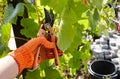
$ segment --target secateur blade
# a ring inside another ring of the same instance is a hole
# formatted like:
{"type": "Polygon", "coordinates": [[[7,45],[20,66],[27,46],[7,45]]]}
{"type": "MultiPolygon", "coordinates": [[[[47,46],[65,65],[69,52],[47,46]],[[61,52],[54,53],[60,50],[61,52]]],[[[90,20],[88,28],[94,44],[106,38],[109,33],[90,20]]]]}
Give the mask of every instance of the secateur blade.
{"type": "Polygon", "coordinates": [[[54,10],[50,9],[50,14],[46,8],[44,8],[45,18],[45,23],[50,23],[51,27],[53,26],[54,22],[54,16],[53,11],[54,10]]]}

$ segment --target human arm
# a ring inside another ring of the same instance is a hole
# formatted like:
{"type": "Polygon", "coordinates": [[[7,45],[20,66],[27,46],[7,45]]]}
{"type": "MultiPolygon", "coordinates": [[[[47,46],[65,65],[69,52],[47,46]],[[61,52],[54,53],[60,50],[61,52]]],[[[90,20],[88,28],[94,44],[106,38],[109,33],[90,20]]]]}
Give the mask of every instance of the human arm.
{"type": "Polygon", "coordinates": [[[16,62],[13,57],[9,56],[5,56],[5,57],[0,59],[0,79],[14,79],[18,74],[18,66],[16,62]]]}

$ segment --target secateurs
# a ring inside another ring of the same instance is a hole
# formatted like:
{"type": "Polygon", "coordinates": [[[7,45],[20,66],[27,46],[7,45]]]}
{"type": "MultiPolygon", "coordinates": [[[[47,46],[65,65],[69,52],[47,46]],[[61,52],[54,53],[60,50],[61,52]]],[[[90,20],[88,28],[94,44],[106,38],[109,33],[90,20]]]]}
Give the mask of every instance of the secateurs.
{"type": "Polygon", "coordinates": [[[45,17],[45,21],[41,27],[40,28],[37,35],[39,37],[43,37],[48,40],[44,43],[51,42],[54,44],[53,48],[49,49],[50,48],[43,47],[43,45],[41,45],[37,48],[35,56],[34,64],[33,65],[33,69],[36,69],[38,65],[38,62],[42,62],[43,60],[52,59],[50,58],[55,58],[55,64],[58,65],[58,57],[64,54],[63,53],[63,52],[59,50],[56,44],[57,40],[57,38],[54,34],[54,32],[52,28],[54,23],[54,15],[52,10],[51,9],[49,14],[48,11],[44,8],[45,17]],[[46,51],[47,49],[47,53],[46,51]],[[45,55],[47,56],[44,56],[45,55]]]}

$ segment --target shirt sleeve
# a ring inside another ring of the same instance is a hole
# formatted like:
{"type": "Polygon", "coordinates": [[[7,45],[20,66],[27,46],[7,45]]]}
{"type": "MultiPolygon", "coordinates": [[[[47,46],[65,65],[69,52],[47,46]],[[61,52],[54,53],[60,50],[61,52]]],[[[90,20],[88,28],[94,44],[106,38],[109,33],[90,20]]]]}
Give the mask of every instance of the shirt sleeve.
{"type": "Polygon", "coordinates": [[[8,56],[5,57],[0,59],[0,79],[14,79],[18,74],[18,66],[16,62],[13,57],[8,55],[8,56]]]}

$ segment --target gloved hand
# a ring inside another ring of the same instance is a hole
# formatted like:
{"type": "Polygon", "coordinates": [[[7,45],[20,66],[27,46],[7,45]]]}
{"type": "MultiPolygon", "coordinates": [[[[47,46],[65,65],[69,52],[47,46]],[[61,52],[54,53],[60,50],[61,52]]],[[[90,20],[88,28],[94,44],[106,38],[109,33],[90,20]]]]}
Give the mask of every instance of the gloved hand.
{"type": "MultiPolygon", "coordinates": [[[[39,37],[32,39],[25,44],[14,51],[10,52],[9,55],[10,55],[14,58],[18,65],[19,69],[19,73],[21,73],[21,71],[25,68],[32,68],[34,64],[35,57],[36,51],[36,49],[38,49],[40,45],[40,51],[39,49],[40,55],[37,57],[41,57],[37,59],[39,59],[38,63],[41,63],[42,61],[50,59],[55,57],[53,53],[50,52],[53,52],[53,48],[55,47],[54,43],[49,41],[44,37],[42,36],[43,37],[39,37]]],[[[59,54],[58,55],[60,56],[64,53],[62,52],[58,49],[59,54]]]]}
{"type": "MultiPolygon", "coordinates": [[[[53,52],[55,51],[52,49],[45,48],[44,46],[41,46],[39,51],[40,53],[39,54],[38,61],[36,62],[40,63],[46,60],[48,60],[54,58],[55,58],[55,56],[53,52]]],[[[63,54],[63,52],[58,49],[57,48],[58,52],[58,56],[62,56],[63,54]]],[[[35,52],[36,54],[36,51],[35,52]]]]}
{"type": "Polygon", "coordinates": [[[52,19],[50,16],[47,10],[45,9],[44,8],[45,14],[45,23],[41,26],[39,31],[37,35],[39,37],[32,39],[25,44],[14,51],[9,53],[9,55],[10,55],[14,58],[18,65],[19,69],[19,73],[21,73],[21,71],[25,68],[36,68],[38,64],[45,60],[52,59],[50,58],[55,58],[55,62],[57,66],[58,62],[58,57],[64,54],[63,53],[63,52],[59,50],[56,44],[57,40],[56,35],[55,37],[54,32],[52,28],[54,21],[54,15],[51,9],[50,13],[52,17],[52,19]],[[47,32],[49,33],[46,33],[47,32]]]}

